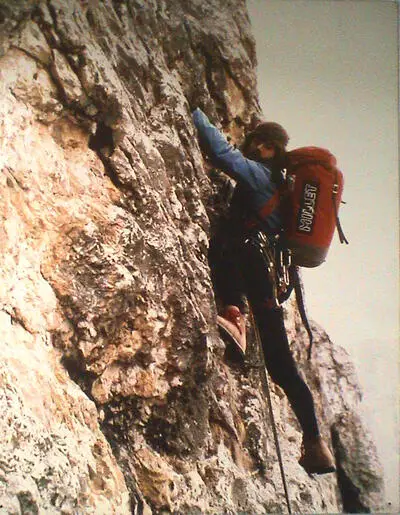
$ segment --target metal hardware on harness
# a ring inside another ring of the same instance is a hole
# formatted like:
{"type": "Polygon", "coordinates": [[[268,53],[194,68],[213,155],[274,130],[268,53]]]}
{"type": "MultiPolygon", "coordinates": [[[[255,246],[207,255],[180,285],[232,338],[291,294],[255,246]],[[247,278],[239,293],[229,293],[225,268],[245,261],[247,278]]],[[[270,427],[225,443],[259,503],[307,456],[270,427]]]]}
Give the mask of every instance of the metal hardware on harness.
{"type": "Polygon", "coordinates": [[[333,187],[332,193],[334,194],[338,194],[339,190],[339,186],[338,184],[334,184],[333,187]]]}
{"type": "Polygon", "coordinates": [[[263,260],[265,264],[266,268],[270,281],[272,289],[272,301],[274,306],[277,307],[279,306],[278,294],[277,275],[276,271],[274,250],[271,245],[266,235],[263,232],[259,231],[245,241],[245,243],[249,243],[255,247],[260,253],[263,260]]]}
{"type": "Polygon", "coordinates": [[[295,187],[296,176],[294,175],[286,173],[286,179],[287,187],[290,192],[293,192],[295,187]]]}
{"type": "Polygon", "coordinates": [[[259,231],[245,241],[246,244],[249,243],[256,247],[260,252],[266,267],[272,286],[273,302],[276,307],[280,306],[279,296],[284,293],[286,293],[290,285],[289,269],[291,264],[291,253],[289,249],[283,248],[278,248],[278,240],[279,236],[275,237],[276,242],[271,242],[267,236],[261,231],[259,231]]]}
{"type": "Polygon", "coordinates": [[[289,270],[291,263],[291,251],[286,248],[280,248],[278,252],[279,252],[279,262],[278,279],[283,292],[286,292],[290,284],[289,270]]]}

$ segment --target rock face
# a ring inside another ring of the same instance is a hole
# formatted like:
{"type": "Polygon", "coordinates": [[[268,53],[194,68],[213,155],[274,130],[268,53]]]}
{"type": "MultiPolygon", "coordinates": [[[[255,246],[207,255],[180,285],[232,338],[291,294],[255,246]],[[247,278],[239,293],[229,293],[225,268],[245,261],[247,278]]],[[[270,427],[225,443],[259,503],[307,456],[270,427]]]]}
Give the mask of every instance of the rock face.
{"type": "MultiPolygon", "coordinates": [[[[198,104],[237,141],[260,115],[255,75],[255,49],[244,0],[105,0],[101,2],[71,0],[13,1],[0,0],[0,218],[0,318],[1,336],[0,395],[0,513],[280,513],[287,510],[265,400],[265,379],[256,343],[250,338],[249,362],[242,368],[227,359],[216,328],[216,309],[207,260],[207,246],[220,205],[220,189],[208,176],[191,121],[191,110],[198,104]]],[[[339,473],[319,478],[309,477],[297,463],[302,435],[282,391],[270,385],[293,512],[367,511],[377,509],[382,501],[382,474],[371,439],[358,413],[360,393],[351,363],[343,350],[334,346],[321,328],[313,327],[317,336],[312,364],[306,361],[306,338],[294,305],[287,306],[287,327],[297,356],[315,396],[323,432],[335,452],[339,473]]]]}

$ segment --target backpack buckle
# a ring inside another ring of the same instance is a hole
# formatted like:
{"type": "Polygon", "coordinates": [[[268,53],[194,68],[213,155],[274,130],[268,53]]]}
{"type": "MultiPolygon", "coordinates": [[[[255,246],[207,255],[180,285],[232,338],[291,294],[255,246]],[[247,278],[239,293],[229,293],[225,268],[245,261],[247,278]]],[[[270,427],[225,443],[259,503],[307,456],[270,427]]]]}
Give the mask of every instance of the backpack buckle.
{"type": "Polygon", "coordinates": [[[339,190],[339,185],[337,184],[335,184],[334,183],[332,192],[334,195],[338,194],[339,190]]]}
{"type": "Polygon", "coordinates": [[[288,191],[293,192],[295,188],[295,182],[296,178],[295,175],[289,174],[287,174],[286,179],[288,190],[288,191]]]}

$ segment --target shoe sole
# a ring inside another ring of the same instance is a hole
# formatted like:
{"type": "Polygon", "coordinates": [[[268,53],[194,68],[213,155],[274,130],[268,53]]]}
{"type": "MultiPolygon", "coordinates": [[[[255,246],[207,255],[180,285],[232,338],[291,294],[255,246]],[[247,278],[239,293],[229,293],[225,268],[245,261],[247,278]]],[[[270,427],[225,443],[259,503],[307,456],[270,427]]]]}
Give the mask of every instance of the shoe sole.
{"type": "Polygon", "coordinates": [[[312,469],[308,468],[308,469],[305,467],[300,463],[299,463],[305,471],[309,474],[314,474],[321,475],[334,472],[336,471],[336,467],[332,466],[333,467],[315,468],[312,469]]]}
{"type": "Polygon", "coordinates": [[[235,348],[244,359],[245,355],[245,352],[234,335],[229,329],[226,325],[226,321],[224,320],[220,320],[223,318],[219,316],[217,316],[217,324],[223,335],[227,336],[230,341],[230,342],[234,344],[235,348]]]}

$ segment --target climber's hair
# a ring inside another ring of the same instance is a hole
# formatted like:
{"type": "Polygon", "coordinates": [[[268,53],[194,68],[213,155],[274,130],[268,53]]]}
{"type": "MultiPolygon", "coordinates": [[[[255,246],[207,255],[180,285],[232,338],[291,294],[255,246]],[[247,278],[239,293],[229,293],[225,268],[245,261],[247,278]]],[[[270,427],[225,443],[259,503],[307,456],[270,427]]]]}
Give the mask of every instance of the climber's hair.
{"type": "Polygon", "coordinates": [[[286,151],[286,147],[290,139],[285,129],[279,124],[275,122],[263,122],[258,124],[255,129],[249,132],[246,136],[242,146],[242,152],[246,154],[251,143],[255,138],[267,145],[272,145],[274,148],[277,156],[283,156],[286,151]]]}

